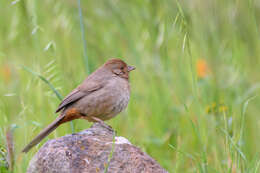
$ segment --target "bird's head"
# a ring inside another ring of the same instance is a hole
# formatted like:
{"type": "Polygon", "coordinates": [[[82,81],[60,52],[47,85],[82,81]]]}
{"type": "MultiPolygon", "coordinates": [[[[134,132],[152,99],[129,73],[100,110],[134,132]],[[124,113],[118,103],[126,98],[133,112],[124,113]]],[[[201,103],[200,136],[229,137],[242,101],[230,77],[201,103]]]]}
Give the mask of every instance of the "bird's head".
{"type": "Polygon", "coordinates": [[[109,59],[104,65],[105,68],[110,71],[114,74],[120,77],[128,79],[129,77],[129,72],[130,72],[135,69],[135,67],[128,65],[122,60],[117,58],[111,58],[113,59],[109,59]]]}

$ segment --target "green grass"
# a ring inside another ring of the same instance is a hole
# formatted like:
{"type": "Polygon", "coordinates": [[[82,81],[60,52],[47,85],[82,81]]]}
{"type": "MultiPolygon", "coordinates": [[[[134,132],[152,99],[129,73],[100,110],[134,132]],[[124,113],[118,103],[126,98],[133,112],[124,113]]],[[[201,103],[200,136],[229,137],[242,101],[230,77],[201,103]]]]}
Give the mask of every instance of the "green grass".
{"type": "MultiPolygon", "coordinates": [[[[222,0],[209,1],[205,0],[182,1],[158,0],[142,0],[121,1],[113,0],[81,1],[82,14],[85,34],[82,34],[77,1],[35,1],[31,0],[9,1],[1,0],[0,5],[0,150],[5,151],[5,134],[9,127],[13,127],[15,151],[15,158],[14,172],[25,172],[29,162],[32,157],[46,140],[64,135],[72,131],[69,123],[60,127],[39,145],[27,154],[21,154],[21,149],[42,129],[56,117],[54,113],[60,101],[52,89],[65,96],[87,76],[88,71],[92,72],[109,58],[114,57],[120,57],[137,68],[131,75],[131,99],[127,110],[108,122],[117,131],[119,135],[127,138],[158,161],[162,166],[170,172],[225,172],[229,173],[240,172],[260,173],[260,96],[260,21],[260,3],[255,0],[232,0],[228,1],[222,0]],[[51,84],[52,88],[40,79],[39,74],[51,84]],[[203,72],[203,63],[207,65],[207,70],[203,72]],[[28,73],[28,68],[35,73],[28,73]]],[[[82,120],[76,120],[73,127],[76,132],[88,128],[91,124],[82,120]]],[[[3,173],[6,162],[3,158],[5,154],[0,154],[0,169],[3,173]]]]}

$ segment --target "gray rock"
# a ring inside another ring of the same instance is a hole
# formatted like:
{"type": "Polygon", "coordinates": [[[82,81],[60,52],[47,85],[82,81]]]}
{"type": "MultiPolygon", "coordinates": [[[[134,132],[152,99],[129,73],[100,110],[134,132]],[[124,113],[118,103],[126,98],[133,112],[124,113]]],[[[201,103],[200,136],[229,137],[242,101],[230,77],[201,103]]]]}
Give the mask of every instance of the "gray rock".
{"type": "Polygon", "coordinates": [[[135,146],[130,143],[125,137],[116,137],[113,143],[114,135],[114,131],[109,127],[102,124],[96,123],[90,128],[78,133],[64,136],[57,139],[50,140],[45,143],[36,154],[30,162],[27,173],[99,173],[103,173],[107,167],[107,173],[166,173],[166,171],[152,158],[135,146]]]}

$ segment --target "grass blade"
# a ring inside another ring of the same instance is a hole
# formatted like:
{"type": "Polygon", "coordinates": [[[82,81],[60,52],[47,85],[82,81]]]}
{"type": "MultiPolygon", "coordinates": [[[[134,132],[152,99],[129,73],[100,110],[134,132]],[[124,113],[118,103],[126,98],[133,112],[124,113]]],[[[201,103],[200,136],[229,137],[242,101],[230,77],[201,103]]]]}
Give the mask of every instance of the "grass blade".
{"type": "Polygon", "coordinates": [[[85,37],[85,30],[83,20],[81,5],[81,1],[79,0],[77,0],[78,4],[79,17],[80,21],[81,37],[82,37],[83,47],[84,57],[83,55],[85,65],[85,69],[88,75],[89,73],[89,66],[87,52],[87,45],[85,37]]]}
{"type": "Polygon", "coordinates": [[[55,88],[47,79],[40,74],[31,70],[31,69],[27,67],[22,65],[22,68],[28,72],[29,72],[35,76],[36,76],[46,83],[51,89],[55,94],[60,101],[62,101],[63,97],[62,96],[55,88]]]}
{"type": "Polygon", "coordinates": [[[241,118],[241,123],[240,132],[240,136],[239,140],[241,143],[241,141],[243,137],[244,128],[245,120],[245,115],[248,105],[250,101],[256,98],[256,96],[251,96],[253,97],[248,98],[243,105],[242,109],[241,118]]]}
{"type": "Polygon", "coordinates": [[[226,130],[222,129],[220,129],[228,138],[228,139],[232,145],[243,159],[246,161],[247,160],[245,155],[244,154],[241,150],[236,144],[230,136],[226,130]]]}
{"type": "Polygon", "coordinates": [[[184,155],[185,156],[195,161],[196,160],[193,155],[186,152],[182,151],[178,149],[174,146],[172,144],[168,144],[169,147],[173,149],[177,152],[184,155]]]}
{"type": "Polygon", "coordinates": [[[8,129],[6,132],[6,141],[7,155],[8,167],[11,172],[13,170],[14,162],[14,148],[13,135],[12,130],[13,129],[9,128],[8,129]]]}
{"type": "MultiPolygon", "coordinates": [[[[25,66],[22,65],[22,68],[28,72],[39,78],[48,85],[55,94],[60,101],[64,100],[63,99],[62,95],[57,91],[59,90],[56,90],[54,86],[43,76],[40,74],[36,72],[35,72],[29,68],[25,66]]],[[[70,121],[70,124],[72,133],[74,133],[74,125],[72,121],[70,121]]]]}
{"type": "Polygon", "coordinates": [[[115,132],[113,136],[113,141],[112,148],[110,154],[108,158],[108,164],[106,164],[105,168],[104,173],[107,173],[111,160],[112,159],[115,148],[115,132]]]}

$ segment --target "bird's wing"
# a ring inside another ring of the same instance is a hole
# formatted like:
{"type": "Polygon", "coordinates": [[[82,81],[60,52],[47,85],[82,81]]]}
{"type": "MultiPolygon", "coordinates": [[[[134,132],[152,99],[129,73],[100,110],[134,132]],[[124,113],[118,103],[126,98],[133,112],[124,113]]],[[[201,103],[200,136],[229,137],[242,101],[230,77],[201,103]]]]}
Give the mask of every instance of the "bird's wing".
{"type": "Polygon", "coordinates": [[[62,110],[63,108],[87,95],[88,95],[93,92],[102,88],[102,85],[97,82],[87,82],[83,84],[85,85],[81,85],[75,89],[63,99],[63,100],[60,104],[56,111],[56,113],[62,110]]]}

